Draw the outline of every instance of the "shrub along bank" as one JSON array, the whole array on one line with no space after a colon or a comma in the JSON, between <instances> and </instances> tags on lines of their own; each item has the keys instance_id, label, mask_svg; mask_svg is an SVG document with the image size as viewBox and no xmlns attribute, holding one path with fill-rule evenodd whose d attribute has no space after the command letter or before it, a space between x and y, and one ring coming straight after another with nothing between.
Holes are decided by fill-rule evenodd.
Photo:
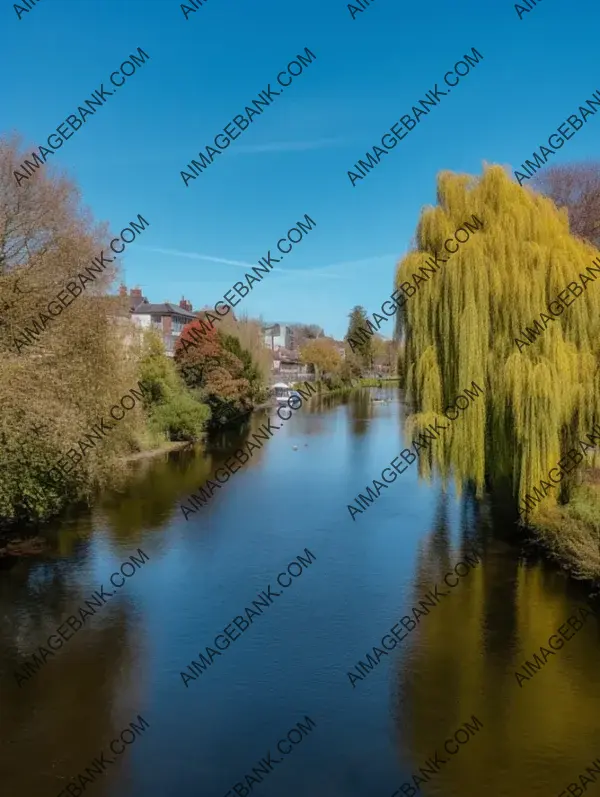
<instances>
[{"instance_id":1,"label":"shrub along bank","mask_svg":"<svg viewBox=\"0 0 600 797\"><path fill-rule=\"evenodd\" d=\"M126 460L133 454L156 449L174 441L198 440L211 418L211 402L215 397L249 403L260 393L263 371L254 367L254 349L262 339L259 322L233 325L196 364L202 373L190 386L178 364L166 357L162 343L149 331L127 329L125 343L123 325L114 321L129 317L129 301L113 294L112 286L119 278L118 258L103 256L109 249L118 256L125 247L116 248L108 224L96 222L81 202L81 193L73 183L49 169L40 170L27 191L17 185L12 176L27 155L17 138L0 139L0 225L6 233L0 239L0 529L43 521L60 512L69 502L89 501L97 488L121 483L127 476ZM140 383L146 386L142 399L125 398L131 389ZM122 230L121 239L135 248L133 228ZM131 222L136 232L144 229Z\"/></svg>"},{"instance_id":2,"label":"shrub along bank","mask_svg":"<svg viewBox=\"0 0 600 797\"><path fill-rule=\"evenodd\" d=\"M162 340L150 330L144 336L128 370L134 377L135 399L119 387L119 369L115 361L116 386L109 390L99 385L93 374L89 375L86 395L97 393L111 397L84 404L78 402L79 396L63 396L60 408L42 390L33 407L27 396L12 395L12 402L6 406L0 421L0 530L12 531L16 524L38 523L58 514L70 503L89 500L98 488L121 485L127 477L127 461L132 455L168 447L174 442L199 440L210 427L212 412L205 389L198 390L198 381L189 387L176 363L165 355ZM226 344L243 358L242 366L252 377L242 384L237 397L245 402L253 400L244 391L249 388L260 394L260 376L236 339L229 337ZM212 385L210 395L213 408L218 400L229 407L228 398L218 395L219 385ZM229 377L226 362L212 363L225 383ZM45 363L29 363L34 370L45 371Z\"/></svg>"}]
</instances>

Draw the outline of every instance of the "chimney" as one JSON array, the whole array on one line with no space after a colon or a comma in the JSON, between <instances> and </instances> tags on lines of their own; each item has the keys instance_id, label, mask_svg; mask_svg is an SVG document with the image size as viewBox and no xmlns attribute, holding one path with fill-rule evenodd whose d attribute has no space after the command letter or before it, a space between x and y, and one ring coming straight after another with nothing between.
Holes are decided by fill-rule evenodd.
<instances>
[{"instance_id":1,"label":"chimney","mask_svg":"<svg viewBox=\"0 0 600 797\"><path fill-rule=\"evenodd\" d=\"M183 297L182 298L179 303L179 306L185 310L189 311L187 312L192 312L192 306L191 302L190 302Z\"/></svg>"},{"instance_id":2,"label":"chimney","mask_svg":"<svg viewBox=\"0 0 600 797\"><path fill-rule=\"evenodd\" d=\"M136 306L142 303L143 298L141 288L137 287L130 290L130 299L133 305Z\"/></svg>"},{"instance_id":3,"label":"chimney","mask_svg":"<svg viewBox=\"0 0 600 797\"><path fill-rule=\"evenodd\" d=\"M128 294L126 285L122 282L119 289L119 296L123 298L126 298Z\"/></svg>"}]
</instances>

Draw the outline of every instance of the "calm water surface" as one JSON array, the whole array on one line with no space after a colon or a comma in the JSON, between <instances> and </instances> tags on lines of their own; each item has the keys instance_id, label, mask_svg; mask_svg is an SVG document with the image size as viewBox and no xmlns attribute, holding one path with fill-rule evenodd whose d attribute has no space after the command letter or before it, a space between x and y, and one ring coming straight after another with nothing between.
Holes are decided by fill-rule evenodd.
<instances>
[{"instance_id":1,"label":"calm water surface","mask_svg":"<svg viewBox=\"0 0 600 797\"><path fill-rule=\"evenodd\" d=\"M48 532L48 550L39 557L18 560L0 571L0 792L11 797L55 797L141 714L150 725L83 793L116 797L223 797L269 754L282 761L247 793L267 797L389 797L437 752L446 762L419 793L448 797L557 795L600 755L600 651L598 625L594 617L521 688L514 675L582 603L582 593L551 567L523 554L512 544L513 517L491 497L480 503L420 480L412 467L353 523L346 507L404 447L402 396L392 389L360 392L301 410L198 512L185 521L179 506L239 444L240 436L223 435L206 455L189 452L142 464L126 493L104 495L92 513L75 515ZM102 584L140 548L150 558L37 673L18 687L14 673ZM482 558L400 644L352 686L348 674L390 630L475 545ZM182 672L269 585L281 593L201 675L184 686ZM443 752L443 743L475 715L484 726L453 756ZM307 549L316 557L286 589L276 586L277 575ZM308 716L316 725L287 755L275 752L278 741ZM391 403L371 403L374 395L387 396Z\"/></svg>"}]
</instances>

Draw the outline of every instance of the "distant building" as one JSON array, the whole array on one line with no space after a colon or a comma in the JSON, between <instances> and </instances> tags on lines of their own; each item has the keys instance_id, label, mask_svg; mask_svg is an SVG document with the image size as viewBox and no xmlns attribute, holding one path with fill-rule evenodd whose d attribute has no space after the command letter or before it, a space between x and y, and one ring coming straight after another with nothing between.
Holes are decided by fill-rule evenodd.
<instances>
[{"instance_id":1,"label":"distant building","mask_svg":"<svg viewBox=\"0 0 600 797\"><path fill-rule=\"evenodd\" d=\"M195 314L198 318L202 318L211 322L206 318L208 313L214 317L219 318L219 313L215 311L215 307L205 306L196 312L195 310ZM227 325L227 321L234 321L238 320L232 307L230 307L228 313L224 314L226 315L220 317L226 321L223 324L223 330ZM218 324L217 327L222 325Z\"/></svg>"},{"instance_id":2,"label":"distant building","mask_svg":"<svg viewBox=\"0 0 600 797\"><path fill-rule=\"evenodd\" d=\"M346 346L343 341L334 341L335 346L342 360L346 360Z\"/></svg>"},{"instance_id":3,"label":"distant building","mask_svg":"<svg viewBox=\"0 0 600 797\"><path fill-rule=\"evenodd\" d=\"M167 302L160 304L150 303L138 287L130 290L129 296L130 304L130 318L135 325L143 329L154 329L161 335L167 356L173 357L175 342L185 326L198 317L197 313L193 312L192 304L183 297L178 305ZM118 294L122 297L127 297L127 288L123 284Z\"/></svg>"},{"instance_id":4,"label":"distant building","mask_svg":"<svg viewBox=\"0 0 600 797\"><path fill-rule=\"evenodd\" d=\"M148 303L148 299L143 295L141 289L138 287L130 289L129 296L125 284L121 284L119 290L119 296L123 299L129 299L128 305L130 314L134 311L137 306L143 303Z\"/></svg>"},{"instance_id":5,"label":"distant building","mask_svg":"<svg viewBox=\"0 0 600 797\"><path fill-rule=\"evenodd\" d=\"M288 382L313 381L315 380L314 368L302 362L297 352L280 349L274 354L273 359L271 375L271 382L274 383L282 381Z\"/></svg>"},{"instance_id":6,"label":"distant building","mask_svg":"<svg viewBox=\"0 0 600 797\"><path fill-rule=\"evenodd\" d=\"M284 349L293 350L295 347L295 342L293 330L290 325L282 324L274 324L263 328L264 342L267 347L273 351Z\"/></svg>"}]
</instances>

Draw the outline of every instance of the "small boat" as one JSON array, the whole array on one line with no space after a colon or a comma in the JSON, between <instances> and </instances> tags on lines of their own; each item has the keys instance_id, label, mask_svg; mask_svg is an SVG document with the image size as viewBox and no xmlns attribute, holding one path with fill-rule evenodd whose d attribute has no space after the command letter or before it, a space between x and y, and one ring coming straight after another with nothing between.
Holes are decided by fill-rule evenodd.
<instances>
[{"instance_id":1,"label":"small boat","mask_svg":"<svg viewBox=\"0 0 600 797\"><path fill-rule=\"evenodd\" d=\"M273 395L275 399L278 404L287 404L289 398L296 395L297 397L298 393L285 383L281 382L282 383L277 383L272 386Z\"/></svg>"}]
</instances>

